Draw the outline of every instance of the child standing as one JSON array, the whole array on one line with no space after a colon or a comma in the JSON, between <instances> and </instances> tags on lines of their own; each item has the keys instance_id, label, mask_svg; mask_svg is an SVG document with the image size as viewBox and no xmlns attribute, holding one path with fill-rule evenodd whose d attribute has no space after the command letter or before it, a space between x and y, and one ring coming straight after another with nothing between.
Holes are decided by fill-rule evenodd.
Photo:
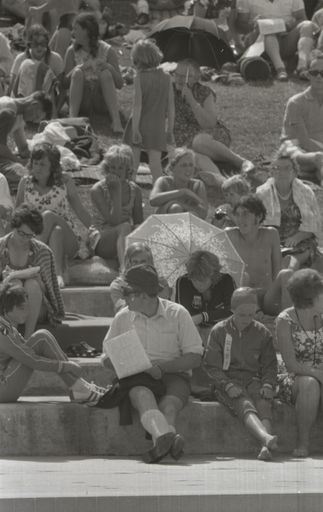
<instances>
[{"instance_id":1,"label":"child standing","mask_svg":"<svg viewBox=\"0 0 323 512\"><path fill-rule=\"evenodd\" d=\"M247 429L261 444L261 449L258 455L258 460L271 460L271 450L277 449L277 436L272 436L272 402L276 380L277 370L277 362L271 334L265 326L254 320L255 315L258 308L257 296L252 288L239 288L233 292L231 303L232 316L216 325L212 330L209 337L204 360L204 368L207 374L214 384L217 391L217 398L242 420Z\"/></svg>"},{"instance_id":2,"label":"child standing","mask_svg":"<svg viewBox=\"0 0 323 512\"><path fill-rule=\"evenodd\" d=\"M174 108L173 90L170 76L158 67L163 57L162 53L152 40L146 39L137 41L132 50L131 55L133 64L137 71L134 83L134 95L133 112L125 131L124 138L125 142L133 146L134 156L134 167L137 172L139 166L141 149L147 151L150 169L154 181L162 174L161 153L167 149L167 145L174 145L174 139L173 130L175 113Z\"/></svg>"},{"instance_id":3,"label":"child standing","mask_svg":"<svg viewBox=\"0 0 323 512\"><path fill-rule=\"evenodd\" d=\"M125 240L126 236L130 233L135 225L139 225L143 220L142 197L140 188L132 181L133 165L133 156L131 148L124 144L120 144L111 146L104 156L101 166L105 178L94 185L91 190L91 198L94 208L93 214L95 226L99 232L92 247L97 255L106 259L117 256L121 267L124 267Z\"/></svg>"}]
</instances>

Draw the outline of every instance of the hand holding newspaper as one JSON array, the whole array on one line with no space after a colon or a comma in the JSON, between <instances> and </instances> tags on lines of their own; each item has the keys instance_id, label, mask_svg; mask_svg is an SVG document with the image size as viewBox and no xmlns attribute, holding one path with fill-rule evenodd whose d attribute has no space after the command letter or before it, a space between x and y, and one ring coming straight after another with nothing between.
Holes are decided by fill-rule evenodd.
<instances>
[{"instance_id":1,"label":"hand holding newspaper","mask_svg":"<svg viewBox=\"0 0 323 512\"><path fill-rule=\"evenodd\" d=\"M259 30L260 35L266 35L286 32L286 26L284 20L279 18L275 18L273 19L258 19L257 22Z\"/></svg>"},{"instance_id":2,"label":"hand holding newspaper","mask_svg":"<svg viewBox=\"0 0 323 512\"><path fill-rule=\"evenodd\" d=\"M119 379L133 375L147 370L152 367L152 365L146 353L135 329L133 329L103 342L103 350L104 354L102 358L102 362L109 357Z\"/></svg>"}]
</instances>

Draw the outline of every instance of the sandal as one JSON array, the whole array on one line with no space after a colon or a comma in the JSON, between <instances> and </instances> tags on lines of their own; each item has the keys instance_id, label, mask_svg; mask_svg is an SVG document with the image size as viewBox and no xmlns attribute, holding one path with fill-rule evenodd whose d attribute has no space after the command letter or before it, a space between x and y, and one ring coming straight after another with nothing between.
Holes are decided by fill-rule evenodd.
<instances>
[{"instance_id":1,"label":"sandal","mask_svg":"<svg viewBox=\"0 0 323 512\"><path fill-rule=\"evenodd\" d=\"M288 81L288 77L287 73L285 69L279 69L281 70L277 70L277 74L276 79L281 82L284 82Z\"/></svg>"}]
</instances>

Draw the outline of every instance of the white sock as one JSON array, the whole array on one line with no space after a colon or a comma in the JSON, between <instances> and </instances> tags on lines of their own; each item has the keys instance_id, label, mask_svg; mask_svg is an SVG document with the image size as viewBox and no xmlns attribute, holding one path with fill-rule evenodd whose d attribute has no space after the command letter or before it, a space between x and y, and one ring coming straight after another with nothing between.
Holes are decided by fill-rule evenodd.
<instances>
[{"instance_id":1,"label":"white sock","mask_svg":"<svg viewBox=\"0 0 323 512\"><path fill-rule=\"evenodd\" d=\"M164 415L160 411L156 409L152 409L147 411L143 413L140 419L142 424L146 431L150 433L153 439L154 444L157 438L171 431L171 429Z\"/></svg>"}]
</instances>

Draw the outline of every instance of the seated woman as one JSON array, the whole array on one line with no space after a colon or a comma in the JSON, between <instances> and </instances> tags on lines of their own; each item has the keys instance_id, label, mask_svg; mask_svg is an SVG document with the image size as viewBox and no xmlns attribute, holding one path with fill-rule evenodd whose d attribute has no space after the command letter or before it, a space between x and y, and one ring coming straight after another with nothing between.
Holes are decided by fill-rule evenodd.
<instances>
[{"instance_id":1,"label":"seated woman","mask_svg":"<svg viewBox=\"0 0 323 512\"><path fill-rule=\"evenodd\" d=\"M30 161L30 175L22 178L19 184L16 201L16 207L24 202L41 212L43 217L44 227L38 239L50 246L54 253L57 270L59 286L64 288L64 273L66 269L66 259L75 257L79 250L81 238L71 215L70 205L85 227L89 228L92 221L90 215L81 203L77 190L71 177L62 171L60 163L60 153L56 146L46 143L38 143L32 149Z\"/></svg>"},{"instance_id":2,"label":"seated woman","mask_svg":"<svg viewBox=\"0 0 323 512\"><path fill-rule=\"evenodd\" d=\"M46 245L34 238L43 231L43 220L41 214L27 205L23 204L13 212L11 223L12 231L0 239L0 273L1 279L7 282L16 279L22 280L28 297L29 309L25 324L25 336L27 340L35 330L37 322L47 320L54 325L60 322L64 316L64 310L62 298L58 284L53 253Z\"/></svg>"},{"instance_id":3,"label":"seated woman","mask_svg":"<svg viewBox=\"0 0 323 512\"><path fill-rule=\"evenodd\" d=\"M311 266L315 259L319 258L317 247L317 238L321 228L319 208L314 193L310 187L297 178L298 169L296 163L285 144L283 144L274 158L272 170L272 176L264 184L257 188L256 193L263 203L266 209L266 217L264 221L264 225L274 226L278 229L282 246L289 249L282 254L290 254L289 268L296 270L303 265Z\"/></svg>"},{"instance_id":4,"label":"seated woman","mask_svg":"<svg viewBox=\"0 0 323 512\"><path fill-rule=\"evenodd\" d=\"M16 402L20 397L34 370L56 373L60 376L70 391L70 397L72 401L92 406L96 405L105 390L87 382L82 377L82 368L75 362L69 360L52 334L46 330L39 330L32 334L28 339L20 334L17 329L18 325L26 323L30 312L30 301L25 289L21 286L12 282L0 284L0 370L1 374L0 397L0 403Z\"/></svg>"},{"instance_id":5,"label":"seated woman","mask_svg":"<svg viewBox=\"0 0 323 512\"><path fill-rule=\"evenodd\" d=\"M101 164L101 168L105 178L95 184L91 189L91 198L94 210L93 212L94 224L98 231L93 247L96 255L106 259L118 257L121 269L124 265L125 241L126 236L132 231L135 226L141 224L143 220L143 216L142 197L140 188L132 181L133 167L133 154L131 148L123 143L118 145L112 145L105 154Z\"/></svg>"},{"instance_id":6,"label":"seated woman","mask_svg":"<svg viewBox=\"0 0 323 512\"><path fill-rule=\"evenodd\" d=\"M235 288L235 284L231 276L228 274L221 273L221 266L217 256L207 251L200 250L192 253L186 265L187 270L187 274L179 278L176 283L176 292L175 301L183 305L190 313L195 324L213 325L218 321L231 315L231 306L230 306L232 294Z\"/></svg>"},{"instance_id":7,"label":"seated woman","mask_svg":"<svg viewBox=\"0 0 323 512\"><path fill-rule=\"evenodd\" d=\"M200 76L200 69L198 64L190 58L179 62L174 74L174 90L175 112L174 137L177 146L189 146L197 153L197 165L200 177L210 184L221 185L224 179L215 163L224 162L237 170L246 172L254 167L252 163L230 150L229 146L231 139L229 131L218 119L218 114L215 103L216 95L210 87L199 82Z\"/></svg>"},{"instance_id":8,"label":"seated woman","mask_svg":"<svg viewBox=\"0 0 323 512\"><path fill-rule=\"evenodd\" d=\"M119 67L117 55L111 45L99 39L99 24L94 14L88 13L81 13L74 20L74 43L68 48L65 59L65 76L70 79L69 98L69 113L71 117L88 116L93 112L97 113L108 112L112 122L112 130L115 134L124 132L121 123L116 89L122 89L123 81Z\"/></svg>"},{"instance_id":9,"label":"seated woman","mask_svg":"<svg viewBox=\"0 0 323 512\"><path fill-rule=\"evenodd\" d=\"M10 91L12 96L21 97L25 97L39 90L44 90L47 94L50 93L54 80L62 74L64 66L63 61L60 55L50 50L49 45L49 35L46 29L41 25L35 25L31 26L27 32L27 44L26 51L17 55L11 69L11 78Z\"/></svg>"},{"instance_id":10,"label":"seated woman","mask_svg":"<svg viewBox=\"0 0 323 512\"><path fill-rule=\"evenodd\" d=\"M124 266L123 273L133 266L143 264L154 266L153 257L150 248L147 244L140 242L134 242L127 247L124 258ZM113 280L110 286L110 296L114 306L114 310L115 314L127 305L126 301L123 295L123 289L124 281L121 275ZM159 283L162 288L158 295L162 298L170 300L171 290L165 278L159 277Z\"/></svg>"},{"instance_id":11,"label":"seated woman","mask_svg":"<svg viewBox=\"0 0 323 512\"><path fill-rule=\"evenodd\" d=\"M157 179L150 194L150 205L156 208L156 213L160 214L165 213L171 213L190 212L201 218L205 219L207 215L208 206L206 190L203 182L199 179L194 179L195 171L195 156L192 150L185 148L176 148L170 157L167 169L168 176L163 176Z\"/></svg>"},{"instance_id":12,"label":"seated woman","mask_svg":"<svg viewBox=\"0 0 323 512\"><path fill-rule=\"evenodd\" d=\"M309 453L310 432L316 418L322 400L323 380L323 324L322 320L323 300L323 280L321 275L313 269L302 269L295 272L288 282L288 290L294 306L283 311L277 318L276 330L278 345L280 351L288 373L279 375L281 398L294 405L296 409L297 433L297 442L293 455L297 457L307 457Z\"/></svg>"}]
</instances>

